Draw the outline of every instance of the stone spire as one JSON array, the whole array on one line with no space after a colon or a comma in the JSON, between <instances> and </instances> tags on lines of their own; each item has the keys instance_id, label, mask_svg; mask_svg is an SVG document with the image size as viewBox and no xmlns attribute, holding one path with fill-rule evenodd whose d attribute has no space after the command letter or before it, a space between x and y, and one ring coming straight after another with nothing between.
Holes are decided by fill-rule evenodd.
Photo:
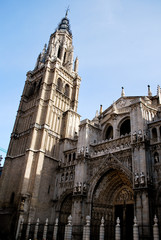
<instances>
[{"instance_id":1,"label":"stone spire","mask_svg":"<svg viewBox=\"0 0 161 240\"><path fill-rule=\"evenodd\" d=\"M46 52L47 51L46 48L47 48L47 44L45 44L43 49L41 55L40 61L44 63L45 62Z\"/></svg>"},{"instance_id":2,"label":"stone spire","mask_svg":"<svg viewBox=\"0 0 161 240\"><path fill-rule=\"evenodd\" d=\"M41 53L39 54L36 62L35 69L39 68L43 65L44 65L46 58L47 51L46 47L47 49L47 44L45 44L43 49Z\"/></svg>"},{"instance_id":3,"label":"stone spire","mask_svg":"<svg viewBox=\"0 0 161 240\"><path fill-rule=\"evenodd\" d=\"M76 57L74 65L74 70L77 74L78 70L78 66L79 64L78 57Z\"/></svg>"},{"instance_id":4,"label":"stone spire","mask_svg":"<svg viewBox=\"0 0 161 240\"><path fill-rule=\"evenodd\" d=\"M157 95L159 100L159 104L161 104L161 90L159 84L157 87Z\"/></svg>"},{"instance_id":5,"label":"stone spire","mask_svg":"<svg viewBox=\"0 0 161 240\"><path fill-rule=\"evenodd\" d=\"M97 109L95 116L92 121L97 124L99 124L99 119L98 118L99 114Z\"/></svg>"}]
</instances>

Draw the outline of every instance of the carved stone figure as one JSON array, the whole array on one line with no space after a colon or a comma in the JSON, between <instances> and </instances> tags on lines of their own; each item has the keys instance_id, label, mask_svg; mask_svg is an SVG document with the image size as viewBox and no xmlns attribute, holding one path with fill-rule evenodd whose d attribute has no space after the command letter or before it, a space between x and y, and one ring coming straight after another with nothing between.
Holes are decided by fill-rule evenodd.
<instances>
[{"instance_id":1,"label":"carved stone figure","mask_svg":"<svg viewBox=\"0 0 161 240\"><path fill-rule=\"evenodd\" d=\"M25 200L23 198L20 205L20 211L24 211Z\"/></svg>"},{"instance_id":2,"label":"carved stone figure","mask_svg":"<svg viewBox=\"0 0 161 240\"><path fill-rule=\"evenodd\" d=\"M86 147L85 152L85 156L88 157L89 153L88 147Z\"/></svg>"},{"instance_id":3,"label":"carved stone figure","mask_svg":"<svg viewBox=\"0 0 161 240\"><path fill-rule=\"evenodd\" d=\"M155 163L158 163L159 161L159 156L156 154L155 153L154 159Z\"/></svg>"},{"instance_id":4,"label":"carved stone figure","mask_svg":"<svg viewBox=\"0 0 161 240\"><path fill-rule=\"evenodd\" d=\"M143 186L145 185L145 176L143 172L141 172L140 175L140 185Z\"/></svg>"},{"instance_id":5,"label":"carved stone figure","mask_svg":"<svg viewBox=\"0 0 161 240\"><path fill-rule=\"evenodd\" d=\"M86 192L87 188L87 186L85 182L83 184L83 192Z\"/></svg>"},{"instance_id":6,"label":"carved stone figure","mask_svg":"<svg viewBox=\"0 0 161 240\"><path fill-rule=\"evenodd\" d=\"M81 192L82 184L80 181L78 184L78 192Z\"/></svg>"},{"instance_id":7,"label":"carved stone figure","mask_svg":"<svg viewBox=\"0 0 161 240\"><path fill-rule=\"evenodd\" d=\"M78 183L76 183L74 187L74 193L77 193L77 191L78 185L77 187Z\"/></svg>"},{"instance_id":8,"label":"carved stone figure","mask_svg":"<svg viewBox=\"0 0 161 240\"><path fill-rule=\"evenodd\" d=\"M136 131L135 131L132 136L133 142L136 142L137 140L137 135Z\"/></svg>"},{"instance_id":9,"label":"carved stone figure","mask_svg":"<svg viewBox=\"0 0 161 240\"><path fill-rule=\"evenodd\" d=\"M80 150L80 153L83 153L84 151L84 146L82 146Z\"/></svg>"},{"instance_id":10,"label":"carved stone figure","mask_svg":"<svg viewBox=\"0 0 161 240\"><path fill-rule=\"evenodd\" d=\"M142 130L139 130L138 133L138 141L142 141L143 139Z\"/></svg>"},{"instance_id":11,"label":"carved stone figure","mask_svg":"<svg viewBox=\"0 0 161 240\"><path fill-rule=\"evenodd\" d=\"M139 186L139 174L137 173L135 173L135 177L134 180L135 186Z\"/></svg>"}]
</instances>

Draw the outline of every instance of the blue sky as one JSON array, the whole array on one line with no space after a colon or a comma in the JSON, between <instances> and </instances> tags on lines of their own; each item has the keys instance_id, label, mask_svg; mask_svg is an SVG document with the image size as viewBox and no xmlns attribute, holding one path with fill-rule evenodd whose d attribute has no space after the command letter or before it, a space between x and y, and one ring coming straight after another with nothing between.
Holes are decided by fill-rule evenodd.
<instances>
[{"instance_id":1,"label":"blue sky","mask_svg":"<svg viewBox=\"0 0 161 240\"><path fill-rule=\"evenodd\" d=\"M82 79L79 98L79 104L78 113L84 118L92 119L100 105L105 109L120 97L122 85L124 87L126 96L147 95L147 85L149 84L154 95L156 94L157 85L160 84L161 76L161 0L106 0L48 0L44 1L40 0L30 0L26 1L14 0L1 1L0 14L0 27L1 31L0 46L0 86L1 90L0 99L1 114L0 121L0 147L7 149L15 118L26 77L26 72L33 69L38 55L43 48L44 44L48 42L50 34L54 32L62 17L64 17L67 6L70 5L69 18L73 35L74 53L79 59L79 74Z\"/></svg>"}]
</instances>

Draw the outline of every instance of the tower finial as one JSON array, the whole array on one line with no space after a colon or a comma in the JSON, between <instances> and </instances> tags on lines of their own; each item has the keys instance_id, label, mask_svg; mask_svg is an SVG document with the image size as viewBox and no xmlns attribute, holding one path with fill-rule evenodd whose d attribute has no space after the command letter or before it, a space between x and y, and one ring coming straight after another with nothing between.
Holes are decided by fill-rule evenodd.
<instances>
[{"instance_id":1,"label":"tower finial","mask_svg":"<svg viewBox=\"0 0 161 240\"><path fill-rule=\"evenodd\" d=\"M152 93L150 89L150 85L148 85L148 95L149 97L152 96Z\"/></svg>"},{"instance_id":2,"label":"tower finial","mask_svg":"<svg viewBox=\"0 0 161 240\"><path fill-rule=\"evenodd\" d=\"M122 87L121 96L122 97L124 97L125 96L124 87Z\"/></svg>"},{"instance_id":3,"label":"tower finial","mask_svg":"<svg viewBox=\"0 0 161 240\"><path fill-rule=\"evenodd\" d=\"M66 17L68 16L68 12L70 11L69 5L66 10L65 18Z\"/></svg>"}]
</instances>

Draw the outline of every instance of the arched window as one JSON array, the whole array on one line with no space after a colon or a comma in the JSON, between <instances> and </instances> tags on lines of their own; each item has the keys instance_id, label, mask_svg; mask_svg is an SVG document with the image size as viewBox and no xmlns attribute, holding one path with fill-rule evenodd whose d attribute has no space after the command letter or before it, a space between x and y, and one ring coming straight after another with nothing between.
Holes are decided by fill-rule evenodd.
<instances>
[{"instance_id":1,"label":"arched window","mask_svg":"<svg viewBox=\"0 0 161 240\"><path fill-rule=\"evenodd\" d=\"M122 135L129 134L131 131L130 123L130 119L127 119L121 124L120 129L120 137Z\"/></svg>"},{"instance_id":2,"label":"arched window","mask_svg":"<svg viewBox=\"0 0 161 240\"><path fill-rule=\"evenodd\" d=\"M66 176L65 181L66 181L70 180L68 178L68 173L66 173Z\"/></svg>"},{"instance_id":3,"label":"arched window","mask_svg":"<svg viewBox=\"0 0 161 240\"><path fill-rule=\"evenodd\" d=\"M71 172L70 175L70 180L73 180L73 172Z\"/></svg>"},{"instance_id":4,"label":"arched window","mask_svg":"<svg viewBox=\"0 0 161 240\"><path fill-rule=\"evenodd\" d=\"M59 47L57 56L60 60L61 58L61 47Z\"/></svg>"},{"instance_id":5,"label":"arched window","mask_svg":"<svg viewBox=\"0 0 161 240\"><path fill-rule=\"evenodd\" d=\"M10 204L13 204L14 203L15 193L13 191L10 198Z\"/></svg>"},{"instance_id":6,"label":"arched window","mask_svg":"<svg viewBox=\"0 0 161 240\"><path fill-rule=\"evenodd\" d=\"M71 160L71 152L69 155L69 163Z\"/></svg>"},{"instance_id":7,"label":"arched window","mask_svg":"<svg viewBox=\"0 0 161 240\"><path fill-rule=\"evenodd\" d=\"M76 155L74 151L73 156L73 160L77 159L76 158Z\"/></svg>"},{"instance_id":8,"label":"arched window","mask_svg":"<svg viewBox=\"0 0 161 240\"><path fill-rule=\"evenodd\" d=\"M62 89L62 84L63 86L62 81L60 78L59 79L58 77L57 86L58 90L61 91Z\"/></svg>"},{"instance_id":9,"label":"arched window","mask_svg":"<svg viewBox=\"0 0 161 240\"><path fill-rule=\"evenodd\" d=\"M61 182L65 181L64 180L64 173L62 173L61 178Z\"/></svg>"},{"instance_id":10,"label":"arched window","mask_svg":"<svg viewBox=\"0 0 161 240\"><path fill-rule=\"evenodd\" d=\"M112 139L113 139L113 127L111 125L107 128L106 132L105 139L109 139L107 140Z\"/></svg>"},{"instance_id":11,"label":"arched window","mask_svg":"<svg viewBox=\"0 0 161 240\"><path fill-rule=\"evenodd\" d=\"M66 60L66 53L65 51L63 61L63 66L65 64Z\"/></svg>"},{"instance_id":12,"label":"arched window","mask_svg":"<svg viewBox=\"0 0 161 240\"><path fill-rule=\"evenodd\" d=\"M159 156L158 152L155 152L154 155L154 163L158 163L159 161Z\"/></svg>"},{"instance_id":13,"label":"arched window","mask_svg":"<svg viewBox=\"0 0 161 240\"><path fill-rule=\"evenodd\" d=\"M68 98L69 97L70 89L69 85L67 83L65 86L65 94Z\"/></svg>"},{"instance_id":14,"label":"arched window","mask_svg":"<svg viewBox=\"0 0 161 240\"><path fill-rule=\"evenodd\" d=\"M152 137L153 141L157 141L157 132L156 128L153 128L152 131Z\"/></svg>"}]
</instances>

